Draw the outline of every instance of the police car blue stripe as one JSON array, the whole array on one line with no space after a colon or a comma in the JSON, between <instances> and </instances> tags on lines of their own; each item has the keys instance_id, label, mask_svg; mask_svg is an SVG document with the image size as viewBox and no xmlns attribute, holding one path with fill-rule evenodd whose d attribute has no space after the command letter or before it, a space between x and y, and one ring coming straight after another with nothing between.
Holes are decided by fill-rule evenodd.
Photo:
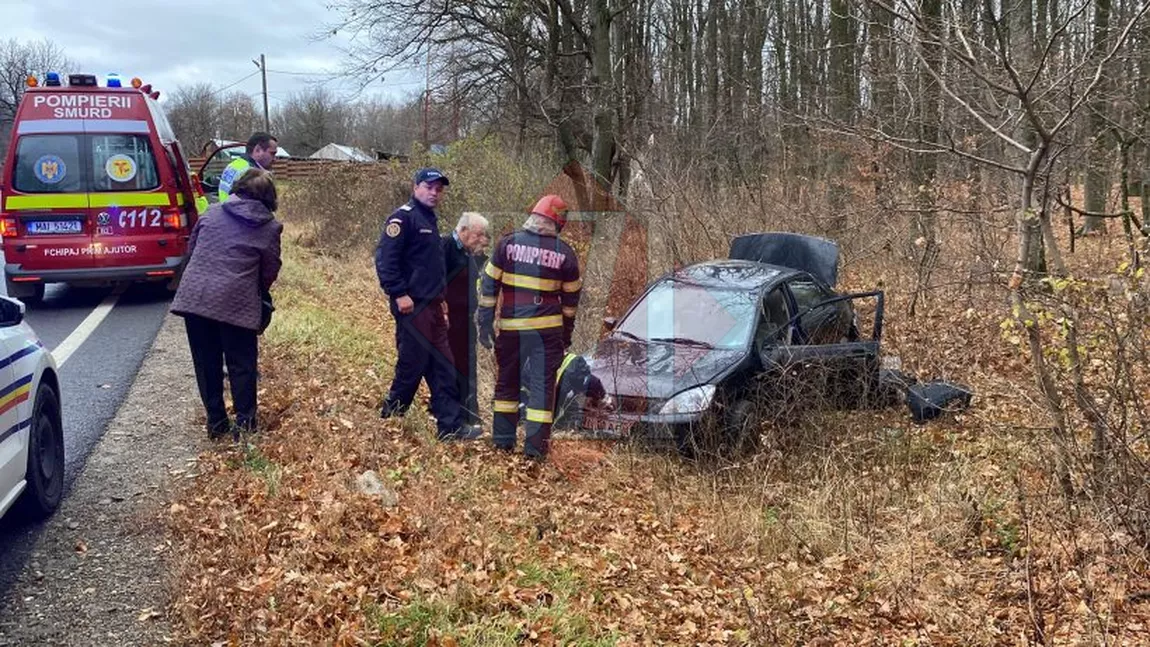
<instances>
[{"instance_id":1,"label":"police car blue stripe","mask_svg":"<svg viewBox=\"0 0 1150 647\"><path fill-rule=\"evenodd\" d=\"M19 423L0 433L0 444L9 437L22 430L31 426L31 418L30 418Z\"/></svg>"},{"instance_id":2,"label":"police car blue stripe","mask_svg":"<svg viewBox=\"0 0 1150 647\"><path fill-rule=\"evenodd\" d=\"M41 345L37 344L30 344L4 359L0 361L0 370L19 360L41 349Z\"/></svg>"},{"instance_id":3,"label":"police car blue stripe","mask_svg":"<svg viewBox=\"0 0 1150 647\"><path fill-rule=\"evenodd\" d=\"M30 374L12 383L0 390L0 399L23 386L28 385L33 380L33 374Z\"/></svg>"}]
</instances>

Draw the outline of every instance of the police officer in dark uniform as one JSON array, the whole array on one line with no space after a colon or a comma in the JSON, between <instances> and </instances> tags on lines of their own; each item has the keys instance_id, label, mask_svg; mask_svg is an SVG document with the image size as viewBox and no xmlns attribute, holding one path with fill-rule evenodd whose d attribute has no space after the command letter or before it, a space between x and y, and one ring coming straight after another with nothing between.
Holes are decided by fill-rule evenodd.
<instances>
[{"instance_id":1,"label":"police officer in dark uniform","mask_svg":"<svg viewBox=\"0 0 1150 647\"><path fill-rule=\"evenodd\" d=\"M434 210L449 180L436 168L423 168L415 174L412 198L388 217L375 252L376 269L381 286L390 298L390 310L396 322L396 343L398 354L393 380L381 412L382 418L404 414L411 404L421 379L426 377L431 394L430 408L437 421L438 435L441 440L473 440L481 435L481 429L463 424L448 336L447 311L443 293L445 288L445 263L438 228L438 218Z\"/></svg>"}]
</instances>

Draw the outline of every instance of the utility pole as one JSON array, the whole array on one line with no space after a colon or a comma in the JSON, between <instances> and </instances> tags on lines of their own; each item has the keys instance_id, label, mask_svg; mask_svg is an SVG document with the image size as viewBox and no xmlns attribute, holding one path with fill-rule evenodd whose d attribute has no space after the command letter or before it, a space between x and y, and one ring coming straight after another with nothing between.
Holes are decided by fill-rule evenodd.
<instances>
[{"instance_id":1,"label":"utility pole","mask_svg":"<svg viewBox=\"0 0 1150 647\"><path fill-rule=\"evenodd\" d=\"M264 121L264 131L270 133L270 122L267 87L267 72L265 55L261 54L258 62L253 59L253 63L260 69L262 78L262 92Z\"/></svg>"},{"instance_id":2,"label":"utility pole","mask_svg":"<svg viewBox=\"0 0 1150 647\"><path fill-rule=\"evenodd\" d=\"M452 49L452 76L453 88L452 92L453 112L453 129L454 133L453 140L458 140L460 136L460 107L459 84L459 67L456 58L456 46L453 40Z\"/></svg>"},{"instance_id":3,"label":"utility pole","mask_svg":"<svg viewBox=\"0 0 1150 647\"><path fill-rule=\"evenodd\" d=\"M430 146L428 125L430 102L430 91L429 87L430 81L430 46L429 44L427 55L423 115L423 138L425 149L429 150Z\"/></svg>"}]
</instances>

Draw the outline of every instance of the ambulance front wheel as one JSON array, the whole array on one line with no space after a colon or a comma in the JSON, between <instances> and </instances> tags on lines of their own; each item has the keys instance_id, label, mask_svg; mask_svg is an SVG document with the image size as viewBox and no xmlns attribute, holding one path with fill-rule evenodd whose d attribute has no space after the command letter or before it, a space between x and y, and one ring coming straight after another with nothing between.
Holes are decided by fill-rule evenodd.
<instances>
[{"instance_id":1,"label":"ambulance front wheel","mask_svg":"<svg viewBox=\"0 0 1150 647\"><path fill-rule=\"evenodd\" d=\"M14 283L8 280L6 284L8 296L19 299L26 304L38 304L43 300L45 293L45 283Z\"/></svg>"}]
</instances>

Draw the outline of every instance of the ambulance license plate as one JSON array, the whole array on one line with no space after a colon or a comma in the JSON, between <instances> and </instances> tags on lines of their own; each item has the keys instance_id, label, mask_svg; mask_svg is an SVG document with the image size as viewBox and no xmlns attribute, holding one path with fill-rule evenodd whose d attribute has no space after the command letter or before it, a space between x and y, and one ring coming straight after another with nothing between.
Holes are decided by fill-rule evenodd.
<instances>
[{"instance_id":1,"label":"ambulance license plate","mask_svg":"<svg viewBox=\"0 0 1150 647\"><path fill-rule=\"evenodd\" d=\"M82 232L83 227L81 220L45 220L43 221L31 221L27 222L27 229L28 233L33 235L44 234L77 234Z\"/></svg>"}]
</instances>

